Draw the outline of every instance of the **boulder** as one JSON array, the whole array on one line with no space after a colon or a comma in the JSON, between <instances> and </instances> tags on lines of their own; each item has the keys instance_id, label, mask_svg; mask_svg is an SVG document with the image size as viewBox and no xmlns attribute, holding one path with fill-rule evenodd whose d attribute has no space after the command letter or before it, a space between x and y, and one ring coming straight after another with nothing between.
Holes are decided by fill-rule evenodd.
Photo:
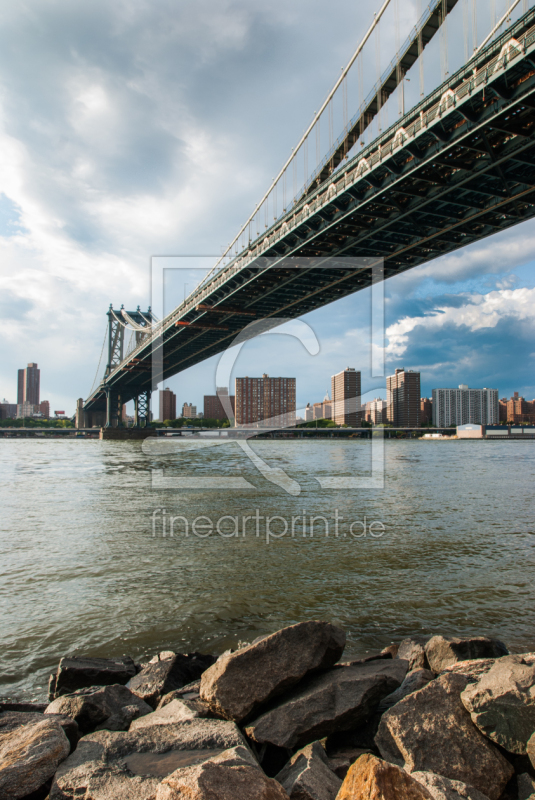
<instances>
[{"instance_id":1,"label":"boulder","mask_svg":"<svg viewBox=\"0 0 535 800\"><path fill-rule=\"evenodd\" d=\"M407 674L400 687L392 693L381 700L378 711L381 714L408 695L422 688L436 677L429 669L417 668Z\"/></svg>"},{"instance_id":2,"label":"boulder","mask_svg":"<svg viewBox=\"0 0 535 800\"><path fill-rule=\"evenodd\" d=\"M66 715L60 714L49 715L45 716L44 713L34 712L4 711L0 713L0 736L16 729L24 725L33 724L44 721L55 721L60 725L68 739L70 744L71 750L75 748L80 737L79 729L76 721Z\"/></svg>"},{"instance_id":3,"label":"boulder","mask_svg":"<svg viewBox=\"0 0 535 800\"><path fill-rule=\"evenodd\" d=\"M260 706L293 686L310 672L329 668L340 659L345 645L345 633L340 629L326 622L308 621L285 628L233 653L224 653L211 668L204 673L201 680L200 698L209 704L213 711L228 719L241 722Z\"/></svg>"},{"instance_id":4,"label":"boulder","mask_svg":"<svg viewBox=\"0 0 535 800\"><path fill-rule=\"evenodd\" d=\"M361 756L365 754L370 754L372 750L357 747L346 744L331 744L332 736L326 740L326 749L329 765L332 771L343 781L351 765Z\"/></svg>"},{"instance_id":5,"label":"boulder","mask_svg":"<svg viewBox=\"0 0 535 800\"><path fill-rule=\"evenodd\" d=\"M469 683L477 682L481 676L487 673L497 662L497 658L482 658L477 659L462 661L447 667L442 674L448 673L461 674L469 679ZM527 665L535 664L535 653L523 653L522 658Z\"/></svg>"},{"instance_id":6,"label":"boulder","mask_svg":"<svg viewBox=\"0 0 535 800\"><path fill-rule=\"evenodd\" d=\"M483 734L511 753L522 754L527 753L527 743L535 728L535 664L527 664L520 654L497 659L489 671L481 675L478 681L467 686L461 695L461 699L475 724Z\"/></svg>"},{"instance_id":7,"label":"boulder","mask_svg":"<svg viewBox=\"0 0 535 800\"><path fill-rule=\"evenodd\" d=\"M200 718L201 714L187 701L176 699L152 712L131 722L130 730L137 730L144 727L149 727L153 725L163 725L172 724L189 720Z\"/></svg>"},{"instance_id":8,"label":"boulder","mask_svg":"<svg viewBox=\"0 0 535 800\"><path fill-rule=\"evenodd\" d=\"M267 743L286 748L299 747L338 731L348 730L362 724L373 712L382 698L389 694L401 684L406 672L406 662L396 659L383 659L350 666L337 666L327 672L309 677L288 693L275 705L252 721L246 728L247 734L257 743Z\"/></svg>"},{"instance_id":9,"label":"boulder","mask_svg":"<svg viewBox=\"0 0 535 800\"><path fill-rule=\"evenodd\" d=\"M165 777L179 768L190 766L230 748L247 745L242 735L234 723L220 720L192 720L172 725L160 725L129 732L117 732L101 731L83 737L74 753L62 763L56 773L50 792L49 800L62 800L73 797L89 797L93 800L114 800L118 798L132 800L154 800L159 783Z\"/></svg>"},{"instance_id":10,"label":"boulder","mask_svg":"<svg viewBox=\"0 0 535 800\"><path fill-rule=\"evenodd\" d=\"M336 800L434 800L428 790L403 770L372 755L362 755L351 767L345 779L337 796Z\"/></svg>"},{"instance_id":11,"label":"boulder","mask_svg":"<svg viewBox=\"0 0 535 800\"><path fill-rule=\"evenodd\" d=\"M182 800L186 798L192 800L254 800L288 800L288 796L280 784L275 780L266 776L259 767L248 748L239 746L192 766L178 769L163 780L158 788L155 800Z\"/></svg>"},{"instance_id":12,"label":"boulder","mask_svg":"<svg viewBox=\"0 0 535 800\"><path fill-rule=\"evenodd\" d=\"M69 716L76 721L82 733L87 734L98 728L117 731L122 730L127 730L132 720L140 716L152 713L152 708L122 685L86 688L71 694L59 697L47 707L45 714L61 714Z\"/></svg>"},{"instance_id":13,"label":"boulder","mask_svg":"<svg viewBox=\"0 0 535 800\"><path fill-rule=\"evenodd\" d=\"M489 800L488 796L460 781L452 780L430 772L413 772L412 777L427 788L434 800Z\"/></svg>"},{"instance_id":14,"label":"boulder","mask_svg":"<svg viewBox=\"0 0 535 800\"><path fill-rule=\"evenodd\" d=\"M437 678L418 691L409 695L383 714L375 740L382 757L405 768L408 772L421 771L433 772L471 785L493 800L497 800L513 773L513 767L480 732L474 725L459 696L467 685L467 679L461 675L447 674Z\"/></svg>"},{"instance_id":15,"label":"boulder","mask_svg":"<svg viewBox=\"0 0 535 800\"><path fill-rule=\"evenodd\" d=\"M59 696L65 695L86 687L120 684L125 685L136 673L136 668L132 659L128 657L120 657L111 659L84 657L65 657L60 660L56 673L51 676L49 684L49 702Z\"/></svg>"},{"instance_id":16,"label":"boulder","mask_svg":"<svg viewBox=\"0 0 535 800\"><path fill-rule=\"evenodd\" d=\"M429 666L425 652L425 646L431 637L423 635L417 635L405 639L400 643L397 656L409 662L409 671L428 668Z\"/></svg>"},{"instance_id":17,"label":"boulder","mask_svg":"<svg viewBox=\"0 0 535 800\"><path fill-rule=\"evenodd\" d=\"M193 710L197 711L199 717L216 718L223 718L219 715L214 713L206 702L200 699L200 680L187 685L181 689L175 690L164 695L156 707L157 711L175 699L183 701Z\"/></svg>"},{"instance_id":18,"label":"boulder","mask_svg":"<svg viewBox=\"0 0 535 800\"><path fill-rule=\"evenodd\" d=\"M518 800L530 800L531 796L535 794L535 781L533 777L527 773L524 773L517 775L517 788Z\"/></svg>"},{"instance_id":19,"label":"boulder","mask_svg":"<svg viewBox=\"0 0 535 800\"><path fill-rule=\"evenodd\" d=\"M528 741L526 749L527 754L529 757L532 766L535 768L535 734L534 732Z\"/></svg>"},{"instance_id":20,"label":"boulder","mask_svg":"<svg viewBox=\"0 0 535 800\"><path fill-rule=\"evenodd\" d=\"M145 665L141 671L128 682L127 686L135 694L155 709L163 696L174 690L179 689L190 683L199 679L206 669L214 663L215 657L198 653L188 654L172 654L165 653L166 657Z\"/></svg>"},{"instance_id":21,"label":"boulder","mask_svg":"<svg viewBox=\"0 0 535 800\"><path fill-rule=\"evenodd\" d=\"M52 719L44 719L36 722L18 726L11 730L0 733L0 797L4 800L17 800L37 790L51 778L60 763L69 755L70 747L68 739L59 723Z\"/></svg>"},{"instance_id":22,"label":"boulder","mask_svg":"<svg viewBox=\"0 0 535 800\"><path fill-rule=\"evenodd\" d=\"M341 779L334 774L329 760L322 745L318 742L314 742L296 753L285 767L275 776L277 781L282 785L291 800L335 800L342 783Z\"/></svg>"},{"instance_id":23,"label":"boulder","mask_svg":"<svg viewBox=\"0 0 535 800\"><path fill-rule=\"evenodd\" d=\"M442 672L447 667L460 661L484 658L498 658L509 654L505 645L500 640L484 637L473 637L464 639L453 637L446 637L438 635L431 638L425 646L425 653L431 670L437 674Z\"/></svg>"}]
</instances>

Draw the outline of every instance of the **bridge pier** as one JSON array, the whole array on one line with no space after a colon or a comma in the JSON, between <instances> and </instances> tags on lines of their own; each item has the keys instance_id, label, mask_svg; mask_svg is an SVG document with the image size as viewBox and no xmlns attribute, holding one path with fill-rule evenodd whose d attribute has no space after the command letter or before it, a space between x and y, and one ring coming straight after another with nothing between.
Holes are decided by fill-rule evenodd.
<instances>
[{"instance_id":1,"label":"bridge pier","mask_svg":"<svg viewBox=\"0 0 535 800\"><path fill-rule=\"evenodd\" d=\"M106 419L105 428L114 428L121 427L122 423L122 409L121 396L119 392L107 388L106 395Z\"/></svg>"},{"instance_id":2,"label":"bridge pier","mask_svg":"<svg viewBox=\"0 0 535 800\"><path fill-rule=\"evenodd\" d=\"M150 403L151 399L151 390L147 390L134 398L134 428L144 428L149 426L151 421Z\"/></svg>"}]
</instances>

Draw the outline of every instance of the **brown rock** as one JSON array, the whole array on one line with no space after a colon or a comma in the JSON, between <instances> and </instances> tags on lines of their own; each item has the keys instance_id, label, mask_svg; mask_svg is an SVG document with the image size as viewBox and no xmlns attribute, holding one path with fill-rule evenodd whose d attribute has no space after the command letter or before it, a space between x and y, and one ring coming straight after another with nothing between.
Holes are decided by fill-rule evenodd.
<instances>
[{"instance_id":1,"label":"brown rock","mask_svg":"<svg viewBox=\"0 0 535 800\"><path fill-rule=\"evenodd\" d=\"M17 727L7 732L0 732L0 797L4 800L17 800L39 789L55 772L59 764L68 756L70 748L69 742L59 723L54 720L44 720Z\"/></svg>"},{"instance_id":2,"label":"brown rock","mask_svg":"<svg viewBox=\"0 0 535 800\"><path fill-rule=\"evenodd\" d=\"M527 754L529 757L532 766L535 768L535 732L528 741L526 749Z\"/></svg>"},{"instance_id":3,"label":"brown rock","mask_svg":"<svg viewBox=\"0 0 535 800\"><path fill-rule=\"evenodd\" d=\"M454 637L434 636L425 644L425 653L431 670L437 674L453 664L465 660L485 658L498 658L509 654L505 645L500 640L484 637L474 637L463 639Z\"/></svg>"},{"instance_id":4,"label":"brown rock","mask_svg":"<svg viewBox=\"0 0 535 800\"><path fill-rule=\"evenodd\" d=\"M195 720L181 723L155 726L127 732L115 732L101 731L83 737L74 753L61 764L54 777L49 800L64 800L77 797L98 800L154 800L157 789L162 779L179 768L191 766L236 746L245 746L245 740L234 723L220 720Z\"/></svg>"},{"instance_id":5,"label":"brown rock","mask_svg":"<svg viewBox=\"0 0 535 800\"><path fill-rule=\"evenodd\" d=\"M417 635L405 639L400 643L397 656L409 662L409 671L428 668L429 666L425 652L425 646L431 637L423 635Z\"/></svg>"},{"instance_id":6,"label":"brown rock","mask_svg":"<svg viewBox=\"0 0 535 800\"><path fill-rule=\"evenodd\" d=\"M404 767L408 772L421 771L433 772L471 785L493 800L497 800L513 773L513 767L488 741L474 725L460 698L461 693L467 685L467 679L461 675L447 674L439 677L423 688L400 701L383 715L375 741L384 759Z\"/></svg>"},{"instance_id":7,"label":"brown rock","mask_svg":"<svg viewBox=\"0 0 535 800\"><path fill-rule=\"evenodd\" d=\"M68 716L60 714L48 715L46 717L44 713L32 712L4 711L0 713L0 734L4 734L14 730L24 725L33 724L44 721L55 721L60 725L68 739L72 750L75 748L80 737L79 729L76 721Z\"/></svg>"},{"instance_id":8,"label":"brown rock","mask_svg":"<svg viewBox=\"0 0 535 800\"><path fill-rule=\"evenodd\" d=\"M285 767L275 776L277 781L282 785L291 800L334 800L342 783L341 779L335 774L323 747L320 742L314 742L296 753Z\"/></svg>"},{"instance_id":9,"label":"brown rock","mask_svg":"<svg viewBox=\"0 0 535 800\"><path fill-rule=\"evenodd\" d=\"M415 669L408 673L399 688L389 695L381 700L379 707L379 713L382 713L408 695L422 688L435 678L434 673L426 669Z\"/></svg>"},{"instance_id":10,"label":"brown rock","mask_svg":"<svg viewBox=\"0 0 535 800\"><path fill-rule=\"evenodd\" d=\"M531 796L535 794L535 779L528 773L523 773L518 775L517 776L517 786L518 800L530 800Z\"/></svg>"},{"instance_id":11,"label":"brown rock","mask_svg":"<svg viewBox=\"0 0 535 800\"><path fill-rule=\"evenodd\" d=\"M136 673L135 665L132 659L128 657L121 657L109 659L86 657L65 657L60 660L56 673L52 675L49 687L49 698L50 702L60 695L69 694L82 688L118 684L126 684Z\"/></svg>"},{"instance_id":12,"label":"brown rock","mask_svg":"<svg viewBox=\"0 0 535 800\"><path fill-rule=\"evenodd\" d=\"M151 713L152 709L149 705L132 693L126 686L119 685L86 688L72 694L59 697L47 707L45 714L63 714L70 717L77 722L81 732L85 734L92 732L98 728L110 730L126 730L133 719Z\"/></svg>"},{"instance_id":13,"label":"brown rock","mask_svg":"<svg viewBox=\"0 0 535 800\"><path fill-rule=\"evenodd\" d=\"M214 663L215 657L196 653L184 655L180 654L162 653L165 657L148 664L134 677L128 682L127 687L136 695L155 709L162 697L170 692L181 688L190 683L199 679L206 669Z\"/></svg>"},{"instance_id":14,"label":"brown rock","mask_svg":"<svg viewBox=\"0 0 535 800\"><path fill-rule=\"evenodd\" d=\"M461 694L461 699L465 707L469 712L474 723L485 735L511 753L525 754L528 740L535 729L535 664L527 664L520 654L497 659L489 671L482 675L477 682L469 685Z\"/></svg>"},{"instance_id":15,"label":"brown rock","mask_svg":"<svg viewBox=\"0 0 535 800\"><path fill-rule=\"evenodd\" d=\"M247 747L239 746L224 752L199 764L177 770L164 779L159 786L156 795L156 800L229 800L288 800L288 795L277 781L265 776Z\"/></svg>"},{"instance_id":16,"label":"brown rock","mask_svg":"<svg viewBox=\"0 0 535 800\"><path fill-rule=\"evenodd\" d=\"M428 789L434 800L490 800L487 796L475 789L462 782L448 779L443 776L428 772L414 772L411 776Z\"/></svg>"},{"instance_id":17,"label":"brown rock","mask_svg":"<svg viewBox=\"0 0 535 800\"><path fill-rule=\"evenodd\" d=\"M348 730L362 724L376 708L381 699L400 685L406 671L406 662L396 659L382 659L350 666L338 666L322 674L310 677L288 693L273 707L252 721L246 728L247 734L258 743L267 743L286 748L299 747L338 731Z\"/></svg>"},{"instance_id":18,"label":"brown rock","mask_svg":"<svg viewBox=\"0 0 535 800\"><path fill-rule=\"evenodd\" d=\"M293 686L308 673L330 667L339 660L345 645L345 633L339 628L325 622L309 621L285 628L233 653L224 653L214 665L202 675L200 697L216 712L225 718L241 722L262 704Z\"/></svg>"},{"instance_id":19,"label":"brown rock","mask_svg":"<svg viewBox=\"0 0 535 800\"><path fill-rule=\"evenodd\" d=\"M426 788L419 783L403 770L372 755L363 755L351 767L335 800L433 800L433 797Z\"/></svg>"},{"instance_id":20,"label":"brown rock","mask_svg":"<svg viewBox=\"0 0 535 800\"><path fill-rule=\"evenodd\" d=\"M132 721L129 730L137 730L144 727L149 727L153 725L167 725L194 719L199 718L201 716L195 708L186 701L180 699L176 699L155 711Z\"/></svg>"}]
</instances>

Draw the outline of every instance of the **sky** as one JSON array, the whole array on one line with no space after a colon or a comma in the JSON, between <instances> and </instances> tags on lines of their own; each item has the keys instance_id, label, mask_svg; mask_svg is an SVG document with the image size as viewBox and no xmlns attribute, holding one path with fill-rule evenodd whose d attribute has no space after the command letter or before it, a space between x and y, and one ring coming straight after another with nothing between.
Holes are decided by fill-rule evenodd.
<instances>
[{"instance_id":1,"label":"sky","mask_svg":"<svg viewBox=\"0 0 535 800\"><path fill-rule=\"evenodd\" d=\"M150 303L150 268L153 257L174 255L190 268L201 255L211 264L238 231L301 136L379 8L380 2L297 0L186 0L181 2L133 0L84 4L65 0L25 0L0 7L0 317L2 324L0 399L16 402L16 369L37 361L41 370L41 397L73 414L77 397L87 397L95 380L110 306L145 307ZM516 391L530 399L535 398L535 222L528 222L385 282L386 374L398 366L421 371L422 397L435 388L465 384L498 388L501 397ZM384 379L370 377L370 296L365 290L303 318L319 344L313 353L294 335L271 334L244 345L231 374L297 376L298 406L321 400L330 387L330 376L349 365L362 371L363 389L370 397L385 396ZM385 66L400 37L418 16L418 0L401 0L397 13L385 18L380 37L364 61L364 92L372 85L377 58ZM180 405L187 400L202 408L203 395L214 392L216 361L211 360L168 381ZM425 70L426 92L440 79L440 50L430 45ZM463 37L450 35L458 23L452 20L448 44L451 71L463 57ZM487 3L478 2L478 39L488 32ZM166 298L172 306L184 298L180 277ZM407 85L406 104L417 98L418 77L414 74ZM350 115L356 112L354 93L349 92ZM504 0L494 0L498 17Z\"/></svg>"}]
</instances>

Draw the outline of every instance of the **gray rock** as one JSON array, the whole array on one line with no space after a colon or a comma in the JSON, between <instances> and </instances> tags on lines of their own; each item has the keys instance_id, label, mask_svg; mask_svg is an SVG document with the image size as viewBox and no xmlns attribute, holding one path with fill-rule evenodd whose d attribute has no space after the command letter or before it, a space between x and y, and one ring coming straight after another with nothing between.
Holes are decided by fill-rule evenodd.
<instances>
[{"instance_id":1,"label":"gray rock","mask_svg":"<svg viewBox=\"0 0 535 800\"><path fill-rule=\"evenodd\" d=\"M517 786L518 800L529 800L532 795L535 794L535 781L529 773L524 773L517 776Z\"/></svg>"},{"instance_id":2,"label":"gray rock","mask_svg":"<svg viewBox=\"0 0 535 800\"><path fill-rule=\"evenodd\" d=\"M177 654L163 653L166 657L148 664L133 678L127 684L128 688L135 694L155 709L163 696L188 684L199 679L206 669L215 662L215 657L198 653L188 654Z\"/></svg>"},{"instance_id":3,"label":"gray rock","mask_svg":"<svg viewBox=\"0 0 535 800\"><path fill-rule=\"evenodd\" d=\"M0 715L0 736L12 731L21 726L41 722L45 720L49 721L51 720L56 722L60 725L68 739L72 750L75 748L80 737L79 729L76 721L68 716L62 714L46 715L43 713L33 712L3 711Z\"/></svg>"},{"instance_id":4,"label":"gray rock","mask_svg":"<svg viewBox=\"0 0 535 800\"><path fill-rule=\"evenodd\" d=\"M309 621L285 628L233 653L224 653L214 665L202 675L200 697L217 713L226 718L239 722L245 719L262 704L283 693L310 672L325 669L336 663L342 654L345 644L345 633L339 628L325 622Z\"/></svg>"},{"instance_id":5,"label":"gray rock","mask_svg":"<svg viewBox=\"0 0 535 800\"><path fill-rule=\"evenodd\" d=\"M375 709L382 698L389 694L401 684L406 672L406 662L398 659L384 659L351 666L338 666L322 674L310 677L288 693L273 707L252 721L246 728L247 734L257 743L267 743L287 748L299 747L338 731L354 728L363 723Z\"/></svg>"},{"instance_id":6,"label":"gray rock","mask_svg":"<svg viewBox=\"0 0 535 800\"><path fill-rule=\"evenodd\" d=\"M464 782L485 794L492 800L497 800L513 773L513 767L480 732L474 725L460 698L461 693L467 685L467 679L461 675L448 674L440 676L418 691L407 696L383 715L375 741L383 758L404 768L411 773L416 771L433 772L454 780Z\"/></svg>"},{"instance_id":7,"label":"gray rock","mask_svg":"<svg viewBox=\"0 0 535 800\"><path fill-rule=\"evenodd\" d=\"M432 636L426 635L418 635L404 639L399 646L397 657L407 660L409 664L409 671L428 668L429 666L425 652L425 646Z\"/></svg>"},{"instance_id":8,"label":"gray rock","mask_svg":"<svg viewBox=\"0 0 535 800\"><path fill-rule=\"evenodd\" d=\"M428 789L434 800L489 800L489 798L476 789L460 781L451 780L443 776L428 772L413 772L411 776Z\"/></svg>"},{"instance_id":9,"label":"gray rock","mask_svg":"<svg viewBox=\"0 0 535 800\"><path fill-rule=\"evenodd\" d=\"M505 645L500 640L484 637L474 637L463 639L454 637L434 636L425 644L425 653L431 670L438 674L451 665L461 661L483 658L498 658L509 654Z\"/></svg>"},{"instance_id":10,"label":"gray rock","mask_svg":"<svg viewBox=\"0 0 535 800\"><path fill-rule=\"evenodd\" d=\"M201 716L197 710L187 701L176 699L153 712L148 714L133 721L130 726L130 730L137 730L144 727L149 727L153 725L163 725L172 724L189 720L200 718Z\"/></svg>"},{"instance_id":11,"label":"gray rock","mask_svg":"<svg viewBox=\"0 0 535 800\"><path fill-rule=\"evenodd\" d=\"M0 797L4 800L17 800L37 790L51 778L60 763L68 756L70 748L69 742L62 728L57 721L46 719L20 726L0 734Z\"/></svg>"},{"instance_id":12,"label":"gray rock","mask_svg":"<svg viewBox=\"0 0 535 800\"><path fill-rule=\"evenodd\" d=\"M422 688L436 677L430 670L419 668L408 672L400 687L392 693L381 700L378 711L381 714L408 695Z\"/></svg>"},{"instance_id":13,"label":"gray rock","mask_svg":"<svg viewBox=\"0 0 535 800\"><path fill-rule=\"evenodd\" d=\"M471 715L472 720L482 733L511 753L522 754L527 753L527 743L535 728L535 664L527 665L520 654L498 659L487 673L482 675L477 682L469 685L461 694L462 702Z\"/></svg>"},{"instance_id":14,"label":"gray rock","mask_svg":"<svg viewBox=\"0 0 535 800\"><path fill-rule=\"evenodd\" d=\"M322 745L318 742L314 742L296 753L276 777L287 793L291 800L335 800L342 783L332 770L330 762Z\"/></svg>"},{"instance_id":15,"label":"gray rock","mask_svg":"<svg viewBox=\"0 0 535 800\"><path fill-rule=\"evenodd\" d=\"M72 694L59 697L47 707L45 714L64 714L76 720L81 732L85 734L92 732L98 728L110 730L126 730L134 718L152 713L152 709L149 705L130 692L126 686L118 685L86 688Z\"/></svg>"},{"instance_id":16,"label":"gray rock","mask_svg":"<svg viewBox=\"0 0 535 800\"><path fill-rule=\"evenodd\" d=\"M234 723L220 720L194 720L172 725L160 725L129 732L117 732L99 731L82 738L75 752L60 765L53 782L49 800L63 800L74 797L89 797L93 800L115 800L125 798L129 800L153 800L161 780L179 768L189 766L233 747L246 746L244 738Z\"/></svg>"},{"instance_id":17,"label":"gray rock","mask_svg":"<svg viewBox=\"0 0 535 800\"><path fill-rule=\"evenodd\" d=\"M178 769L162 781L157 791L156 800L182 800L187 797L193 800L263 800L288 800L288 796L280 784L275 780L267 777L259 767L253 756L247 748L238 746L195 765Z\"/></svg>"},{"instance_id":18,"label":"gray rock","mask_svg":"<svg viewBox=\"0 0 535 800\"><path fill-rule=\"evenodd\" d=\"M198 717L213 718L222 718L221 716L213 712L208 703L200 699L200 680L186 686L181 689L170 692L163 696L156 707L157 711L174 700L180 700L185 702L192 710L196 711Z\"/></svg>"},{"instance_id":19,"label":"gray rock","mask_svg":"<svg viewBox=\"0 0 535 800\"><path fill-rule=\"evenodd\" d=\"M495 665L498 659L494 658L482 658L463 661L451 665L443 670L442 674L451 673L460 674L468 678L469 683L477 682L481 676L489 672L491 668ZM535 664L535 653L525 653L520 655L525 663L529 665ZM503 656L499 658L507 658L507 656Z\"/></svg>"},{"instance_id":20,"label":"gray rock","mask_svg":"<svg viewBox=\"0 0 535 800\"><path fill-rule=\"evenodd\" d=\"M120 684L125 685L136 673L136 668L132 659L128 657L120 657L111 659L84 657L65 657L60 660L56 673L52 675L49 687L49 701L54 700L57 696L65 695L86 687Z\"/></svg>"}]
</instances>

